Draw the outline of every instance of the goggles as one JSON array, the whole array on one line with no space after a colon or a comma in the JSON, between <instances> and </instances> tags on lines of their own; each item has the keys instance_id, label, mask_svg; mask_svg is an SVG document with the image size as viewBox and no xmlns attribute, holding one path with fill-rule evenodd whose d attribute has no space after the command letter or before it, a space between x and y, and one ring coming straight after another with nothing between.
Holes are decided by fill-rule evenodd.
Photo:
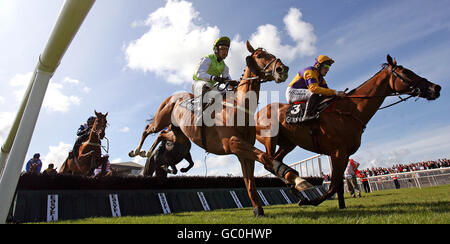
<instances>
[{"instance_id":1,"label":"goggles","mask_svg":"<svg viewBox=\"0 0 450 244\"><path fill-rule=\"evenodd\" d=\"M323 64L322 66L323 68L330 69L331 65L329 65Z\"/></svg>"}]
</instances>

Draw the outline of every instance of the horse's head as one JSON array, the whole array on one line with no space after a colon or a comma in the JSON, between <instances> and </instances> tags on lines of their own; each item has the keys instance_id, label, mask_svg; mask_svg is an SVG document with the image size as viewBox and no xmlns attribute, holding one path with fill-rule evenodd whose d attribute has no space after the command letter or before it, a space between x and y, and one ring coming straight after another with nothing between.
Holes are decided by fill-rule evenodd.
<instances>
[{"instance_id":1,"label":"horse's head","mask_svg":"<svg viewBox=\"0 0 450 244\"><path fill-rule=\"evenodd\" d=\"M94 110L96 117L97 117L94 123L93 130L98 134L99 138L99 139L103 139L105 136L105 132L107 125L107 120L106 118L108 114L108 111L106 114L98 113L98 112Z\"/></svg>"},{"instance_id":2,"label":"horse's head","mask_svg":"<svg viewBox=\"0 0 450 244\"><path fill-rule=\"evenodd\" d=\"M410 70L399 65L397 63L389 54L387 57L387 64L386 64L390 71L391 77L389 82L391 89L395 92L402 94L408 94L424 98L428 100L433 100L437 99L440 95L441 86L440 86L429 81L425 78L421 77Z\"/></svg>"},{"instance_id":3,"label":"horse's head","mask_svg":"<svg viewBox=\"0 0 450 244\"><path fill-rule=\"evenodd\" d=\"M251 72L255 74L264 81L275 80L276 83L280 83L285 81L288 76L289 67L284 65L281 60L277 58L273 55L269 53L263 48L254 49L251 44L247 40L246 45L248 50L251 54L246 58L247 66Z\"/></svg>"}]
</instances>

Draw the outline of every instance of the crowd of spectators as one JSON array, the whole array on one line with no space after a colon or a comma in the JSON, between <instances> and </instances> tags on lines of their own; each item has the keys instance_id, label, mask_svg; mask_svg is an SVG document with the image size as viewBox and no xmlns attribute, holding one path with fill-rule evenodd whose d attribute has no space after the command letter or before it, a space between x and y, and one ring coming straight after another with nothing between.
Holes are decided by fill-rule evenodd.
<instances>
[{"instance_id":1,"label":"crowd of spectators","mask_svg":"<svg viewBox=\"0 0 450 244\"><path fill-rule=\"evenodd\" d=\"M445 159L439 159L436 161L428 161L413 163L405 165L406 164L400 164L394 165L389 168L384 168L380 167L376 168L375 167L362 169L358 171L364 175L361 176L368 177L383 175L387 175L391 174L408 172L440 168L450 167L450 159L443 158ZM331 181L331 176L329 175L323 175L325 181Z\"/></svg>"},{"instance_id":2,"label":"crowd of spectators","mask_svg":"<svg viewBox=\"0 0 450 244\"><path fill-rule=\"evenodd\" d=\"M376 168L375 167L359 170L363 173L368 177L381 175L385 175L397 173L402 173L407 172L424 170L433 169L439 168L450 167L450 160L445 158L443 159L439 159L436 161L428 161L413 163L405 165L406 164L401 164L393 165L392 167L388 168L384 168L380 167Z\"/></svg>"}]
</instances>

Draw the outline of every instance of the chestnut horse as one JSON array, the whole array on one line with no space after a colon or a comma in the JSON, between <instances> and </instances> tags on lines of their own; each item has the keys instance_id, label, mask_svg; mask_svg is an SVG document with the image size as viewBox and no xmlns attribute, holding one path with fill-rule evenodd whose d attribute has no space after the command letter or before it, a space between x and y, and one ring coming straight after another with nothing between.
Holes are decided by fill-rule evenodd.
<instances>
[{"instance_id":1,"label":"chestnut horse","mask_svg":"<svg viewBox=\"0 0 450 244\"><path fill-rule=\"evenodd\" d=\"M76 162L72 156L72 158L68 157L64 162L59 172L59 173L70 174L75 174L91 176L93 175L95 169L101 165L106 165L109 156L102 156L101 151L101 141L105 136L105 130L107 126L107 118L108 113L104 114L94 111L96 116L95 120L89 135L89 139L80 146Z\"/></svg>"},{"instance_id":2,"label":"chestnut horse","mask_svg":"<svg viewBox=\"0 0 450 244\"><path fill-rule=\"evenodd\" d=\"M254 147L256 140L256 132L254 118L259 97L261 83L273 80L277 83L284 82L287 78L289 68L283 64L280 60L262 48L254 49L248 41L246 42L247 50L251 53L246 59L247 65L241 80L236 89L236 96L228 100L228 95L233 92L227 92L227 102L218 104L212 114L213 121L210 125L202 127L194 123L196 115L181 105L184 100L193 98L193 94L188 93L176 94L166 99L159 108L152 123L148 125L143 133L141 140L137 148L128 155L132 157L137 155L152 156L141 150L144 140L149 134L157 133L171 124L180 128L182 133L174 135L187 138L210 153L218 155L226 155L233 154L237 156L240 162L243 176L254 211L255 216L264 216L261 202L258 196L254 179L254 168L255 160L263 164L266 169L292 184L299 190L313 187L307 181L299 177L293 169L279 162L275 161L264 152Z\"/></svg>"},{"instance_id":3,"label":"chestnut horse","mask_svg":"<svg viewBox=\"0 0 450 244\"><path fill-rule=\"evenodd\" d=\"M309 201L303 200L298 204L318 205L332 195L337 192L340 208L345 208L343 180L343 174L349 160L349 156L355 153L360 146L361 138L367 123L377 111L387 96L405 94L426 98L428 100L436 100L440 95L441 87L428 81L409 70L399 65L388 54L387 62L378 73L357 88L348 93L346 97L336 100L328 109L321 113L319 119L310 121L297 125L287 124L285 121L288 104L270 104L257 113L257 140L264 144L267 153L275 159L280 161L297 146L313 152L330 156L332 163L332 175L331 184L328 192L318 199ZM261 131L271 127L278 127L279 131L270 135L261 135ZM277 110L270 109L273 105L278 106ZM271 114L265 117L259 114ZM275 152L277 144L280 148ZM274 118L276 119L267 119L267 117Z\"/></svg>"}]
</instances>

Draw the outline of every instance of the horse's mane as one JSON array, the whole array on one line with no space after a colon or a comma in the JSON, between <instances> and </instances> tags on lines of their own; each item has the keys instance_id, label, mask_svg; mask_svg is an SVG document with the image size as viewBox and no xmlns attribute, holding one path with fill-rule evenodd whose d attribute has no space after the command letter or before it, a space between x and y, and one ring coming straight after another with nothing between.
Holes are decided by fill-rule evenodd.
<instances>
[{"instance_id":1,"label":"horse's mane","mask_svg":"<svg viewBox=\"0 0 450 244\"><path fill-rule=\"evenodd\" d=\"M348 94L349 95L351 95L358 89L364 85L371 80L372 80L372 78L376 76L382 71L389 65L388 63L384 63L382 64L381 65L381 69L371 77L367 80L357 87L351 90Z\"/></svg>"}]
</instances>

